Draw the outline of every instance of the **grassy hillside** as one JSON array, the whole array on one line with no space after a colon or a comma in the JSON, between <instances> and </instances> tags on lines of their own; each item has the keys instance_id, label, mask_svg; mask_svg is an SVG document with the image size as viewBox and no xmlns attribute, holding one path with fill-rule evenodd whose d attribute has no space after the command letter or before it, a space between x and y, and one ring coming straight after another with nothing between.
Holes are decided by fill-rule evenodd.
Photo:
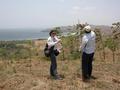
<instances>
[{"instance_id":1,"label":"grassy hillside","mask_svg":"<svg viewBox=\"0 0 120 90\"><path fill-rule=\"evenodd\" d=\"M81 77L81 54L78 50L80 45L80 40L78 39L82 36L74 35L69 35L66 37L61 37L62 41L62 44L63 48L60 54L57 58L58 67L58 71L64 79L62 80L55 80L51 79L49 75L50 59L44 56L43 50L45 46L46 42L46 40L38 40L18 41L1 41L0 44L0 90L119 90L120 88L120 35L119 30L120 32L120 26L119 28L120 23L116 23L114 24L118 27L115 29L113 28L112 34L108 35L103 34L99 28L97 28L94 30L96 34L96 48L94 60L93 65L93 75L98 78L95 80L91 80L90 83L86 83L82 82Z\"/></svg>"},{"instance_id":2,"label":"grassy hillside","mask_svg":"<svg viewBox=\"0 0 120 90\"><path fill-rule=\"evenodd\" d=\"M1 42L0 47L0 90L119 90L120 86L120 63L119 52L118 49L115 53L115 62L113 62L112 57L112 52L109 48L105 47L105 56L106 58L104 60L103 54L103 50L99 49L96 50L95 59L93 69L93 74L98 78L95 80L91 80L91 82L89 83L83 83L81 79L81 63L80 54L77 50L79 45L78 45L76 37L72 37L62 38L63 42L63 50L59 56L57 57L58 65L58 72L65 78L62 80L52 80L49 75L49 71L50 63L49 58L46 58L43 53L43 49L45 45L46 41L46 40L23 41Z\"/></svg>"}]
</instances>

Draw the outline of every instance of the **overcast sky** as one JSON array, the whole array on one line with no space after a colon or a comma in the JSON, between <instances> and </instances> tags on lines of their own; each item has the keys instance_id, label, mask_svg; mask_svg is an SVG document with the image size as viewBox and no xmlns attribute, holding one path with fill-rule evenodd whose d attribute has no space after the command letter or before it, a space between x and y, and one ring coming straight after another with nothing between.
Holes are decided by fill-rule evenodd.
<instances>
[{"instance_id":1,"label":"overcast sky","mask_svg":"<svg viewBox=\"0 0 120 90\"><path fill-rule=\"evenodd\" d=\"M46 28L56 26L72 25L77 23L78 22L78 18L80 23L88 22L89 24L102 25L110 25L114 22L120 21L120 0L0 0L0 28Z\"/></svg>"}]
</instances>

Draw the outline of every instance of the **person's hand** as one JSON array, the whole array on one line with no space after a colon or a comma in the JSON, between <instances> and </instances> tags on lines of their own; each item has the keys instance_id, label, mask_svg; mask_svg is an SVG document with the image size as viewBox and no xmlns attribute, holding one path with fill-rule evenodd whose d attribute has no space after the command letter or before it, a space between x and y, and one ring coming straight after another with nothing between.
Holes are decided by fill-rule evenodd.
<instances>
[{"instance_id":1,"label":"person's hand","mask_svg":"<svg viewBox=\"0 0 120 90\"><path fill-rule=\"evenodd\" d=\"M80 46L78 51L81 52L81 46Z\"/></svg>"},{"instance_id":2,"label":"person's hand","mask_svg":"<svg viewBox=\"0 0 120 90\"><path fill-rule=\"evenodd\" d=\"M78 51L81 52L81 48L80 47Z\"/></svg>"},{"instance_id":3,"label":"person's hand","mask_svg":"<svg viewBox=\"0 0 120 90\"><path fill-rule=\"evenodd\" d=\"M61 42L61 39L60 39L56 42L59 43Z\"/></svg>"}]
</instances>

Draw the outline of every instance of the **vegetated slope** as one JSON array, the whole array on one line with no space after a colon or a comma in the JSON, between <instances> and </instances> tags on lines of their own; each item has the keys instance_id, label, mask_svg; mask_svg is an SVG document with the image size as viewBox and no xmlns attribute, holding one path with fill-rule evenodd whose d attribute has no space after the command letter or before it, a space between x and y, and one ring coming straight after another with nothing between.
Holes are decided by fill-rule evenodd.
<instances>
[{"instance_id":1,"label":"vegetated slope","mask_svg":"<svg viewBox=\"0 0 120 90\"><path fill-rule=\"evenodd\" d=\"M38 47L40 54L41 52L40 57L36 57L29 59L15 61L12 63L8 63L8 61L6 61L0 60L0 90L119 90L120 88L120 61L118 58L115 63L112 62L111 57L111 53L108 49L107 52L107 57L106 61L102 61L99 55L99 52L96 52L95 56L95 60L93 64L93 75L97 77L97 79L95 80L91 80L90 83L86 83L82 82L81 77L81 59L75 60L65 60L63 61L58 57L57 63L58 61L58 71L62 76L65 79L61 80L54 80L50 78L49 73L50 62L49 59L47 61L46 59L43 55L43 49L45 42L45 41L40 40L42 41L36 41L37 49ZM44 45L43 43L44 41Z\"/></svg>"}]
</instances>

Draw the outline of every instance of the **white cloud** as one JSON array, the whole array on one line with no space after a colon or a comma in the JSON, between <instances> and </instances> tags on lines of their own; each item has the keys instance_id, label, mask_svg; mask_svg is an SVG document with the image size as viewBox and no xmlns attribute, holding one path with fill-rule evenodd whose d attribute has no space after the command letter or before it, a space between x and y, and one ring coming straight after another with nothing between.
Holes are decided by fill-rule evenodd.
<instances>
[{"instance_id":1,"label":"white cloud","mask_svg":"<svg viewBox=\"0 0 120 90\"><path fill-rule=\"evenodd\" d=\"M80 7L79 6L75 6L71 8L74 10L80 10Z\"/></svg>"},{"instance_id":2,"label":"white cloud","mask_svg":"<svg viewBox=\"0 0 120 90\"><path fill-rule=\"evenodd\" d=\"M61 2L65 2L65 0L58 0Z\"/></svg>"},{"instance_id":3,"label":"white cloud","mask_svg":"<svg viewBox=\"0 0 120 90\"><path fill-rule=\"evenodd\" d=\"M79 15L81 10L82 9L78 6L73 6L71 12L73 15Z\"/></svg>"},{"instance_id":4,"label":"white cloud","mask_svg":"<svg viewBox=\"0 0 120 90\"><path fill-rule=\"evenodd\" d=\"M96 9L96 7L92 6L86 6L88 7L84 7L83 10L90 11L92 11Z\"/></svg>"},{"instance_id":5,"label":"white cloud","mask_svg":"<svg viewBox=\"0 0 120 90\"><path fill-rule=\"evenodd\" d=\"M95 9L96 11L96 7L90 6L85 7L73 6L71 10L71 13L75 15L81 15L79 14L83 13L87 14L94 11Z\"/></svg>"}]
</instances>

